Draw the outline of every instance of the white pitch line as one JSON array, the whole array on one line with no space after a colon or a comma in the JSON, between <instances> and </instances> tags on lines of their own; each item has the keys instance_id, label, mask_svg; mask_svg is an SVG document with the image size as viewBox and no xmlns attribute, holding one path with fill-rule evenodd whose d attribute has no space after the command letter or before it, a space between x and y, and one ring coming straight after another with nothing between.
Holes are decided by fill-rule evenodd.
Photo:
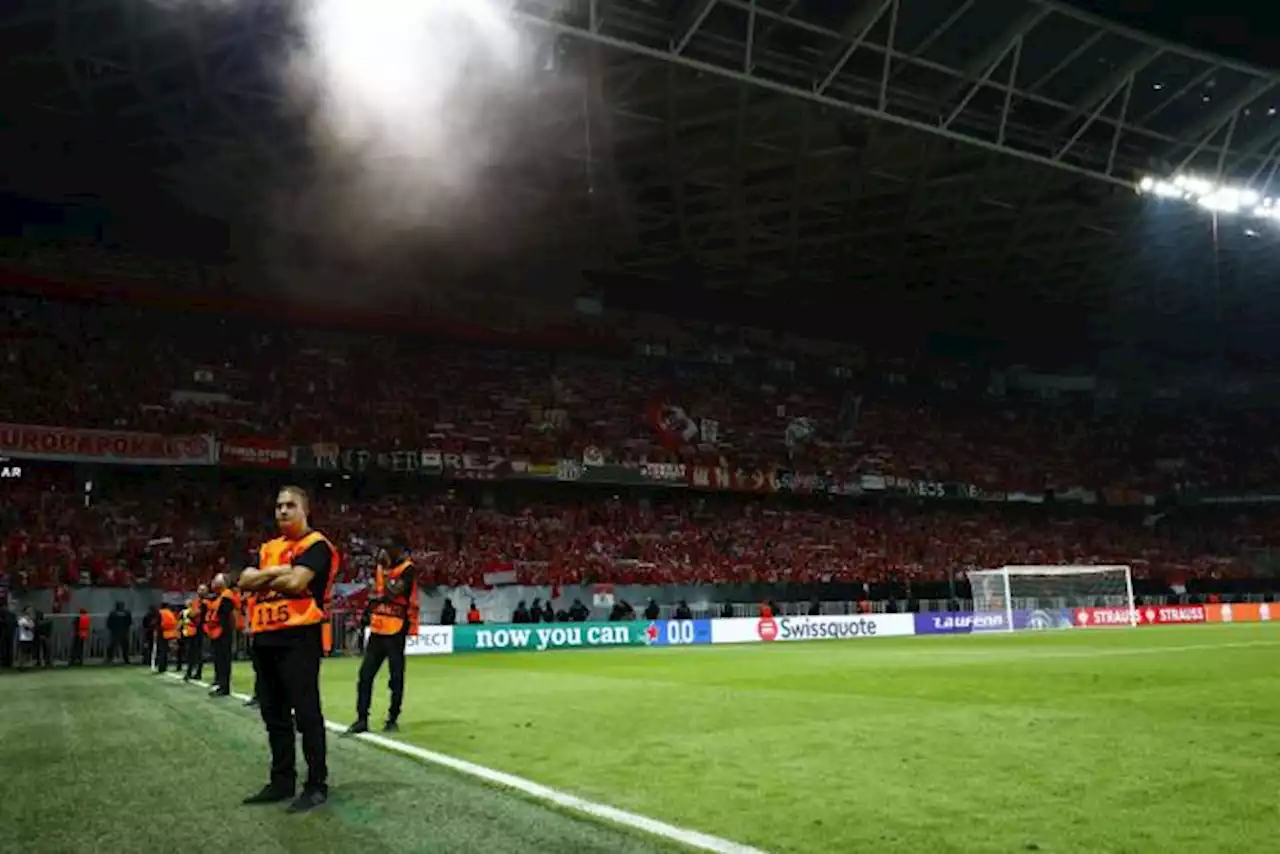
<instances>
[{"instance_id":1,"label":"white pitch line","mask_svg":"<svg viewBox=\"0 0 1280 854\"><path fill-rule=\"evenodd\" d=\"M514 790L533 798L607 822L641 831L697 850L725 854L768 854L762 850L595 802L510 774L373 733L365 733L352 737L426 763L449 768L455 771L505 788ZM347 727L325 719L326 730L344 734ZM193 680L189 683L208 689L212 687L209 683ZM248 702L250 695L234 693L230 696ZM182 677L173 672L165 672L166 677L179 681Z\"/></svg>"}]
</instances>

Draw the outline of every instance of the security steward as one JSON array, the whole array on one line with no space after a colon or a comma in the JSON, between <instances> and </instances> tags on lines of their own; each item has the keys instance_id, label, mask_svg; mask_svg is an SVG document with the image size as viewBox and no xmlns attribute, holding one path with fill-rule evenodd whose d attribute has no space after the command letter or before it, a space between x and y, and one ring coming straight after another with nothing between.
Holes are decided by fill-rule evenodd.
<instances>
[{"instance_id":1,"label":"security steward","mask_svg":"<svg viewBox=\"0 0 1280 854\"><path fill-rule=\"evenodd\" d=\"M269 783L259 792L243 801L247 804L275 803L293 798L296 788L295 721L309 772L302 790L288 810L303 813L326 803L328 794L325 729L319 690L319 675L322 652L322 630L339 566L339 553L326 537L309 526L309 495L300 487L286 486L276 495L275 516L281 536L260 546L258 567L246 568L239 577L239 588L255 596L249 622L253 633L252 653L260 711L267 731L272 757Z\"/></svg>"},{"instance_id":2,"label":"security steward","mask_svg":"<svg viewBox=\"0 0 1280 854\"><path fill-rule=\"evenodd\" d=\"M155 655L155 667L157 672L165 673L168 668L171 645L179 641L180 633L180 623L178 617L168 604L163 604L159 612L159 629Z\"/></svg>"},{"instance_id":3,"label":"security steward","mask_svg":"<svg viewBox=\"0 0 1280 854\"><path fill-rule=\"evenodd\" d=\"M241 593L243 630L246 644L246 653L252 660L253 635L250 616L257 598L249 593ZM259 704L258 700L257 677L255 672L254 689L252 694L244 704L246 707L257 708Z\"/></svg>"},{"instance_id":4,"label":"security steward","mask_svg":"<svg viewBox=\"0 0 1280 854\"><path fill-rule=\"evenodd\" d=\"M347 734L367 733L373 683L385 659L389 665L390 706L383 732L398 732L398 717L401 711L404 691L405 647L409 635L417 636L419 616L415 570L404 548L397 544L381 553L375 571L374 586L370 600L369 635L358 680L357 693L357 720L347 729Z\"/></svg>"},{"instance_id":5,"label":"security steward","mask_svg":"<svg viewBox=\"0 0 1280 854\"><path fill-rule=\"evenodd\" d=\"M204 654L205 622L206 614L212 604L208 585L202 583L198 589L198 595L189 603L190 619L195 631L187 638L187 668L184 680L201 680L203 676Z\"/></svg>"},{"instance_id":6,"label":"security steward","mask_svg":"<svg viewBox=\"0 0 1280 854\"><path fill-rule=\"evenodd\" d=\"M232 659L232 647L235 635L237 606L237 594L229 587L226 575L219 573L212 582L214 598L205 604L203 630L210 642L214 667L214 683L210 690L210 696L229 696Z\"/></svg>"},{"instance_id":7,"label":"security steward","mask_svg":"<svg viewBox=\"0 0 1280 854\"><path fill-rule=\"evenodd\" d=\"M180 672L186 665L189 674L190 667L188 663L193 652L194 640L197 634L198 626L196 622L197 614L192 604L188 604L179 614L180 630L178 645L177 667ZM184 674L184 681L190 678L188 674Z\"/></svg>"}]
</instances>

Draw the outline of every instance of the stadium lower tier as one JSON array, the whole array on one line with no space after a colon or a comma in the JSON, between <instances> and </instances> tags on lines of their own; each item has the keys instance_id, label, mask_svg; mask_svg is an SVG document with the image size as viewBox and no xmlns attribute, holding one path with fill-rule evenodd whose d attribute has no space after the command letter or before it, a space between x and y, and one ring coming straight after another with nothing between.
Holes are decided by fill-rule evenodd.
<instances>
[{"instance_id":1,"label":"stadium lower tier","mask_svg":"<svg viewBox=\"0 0 1280 854\"><path fill-rule=\"evenodd\" d=\"M545 485L414 482L412 487L363 481L314 482L314 524L338 545L343 555L341 582L368 580L376 548L388 538L402 540L412 552L424 586L567 585L601 583L652 585L853 585L869 598L947 598L968 569L1017 564L1131 565L1136 586L1146 594L1252 590L1269 553L1265 548L1241 549L1241 542L1266 544L1274 515L1213 511L1082 508L781 498L763 498ZM74 585L190 590L226 566L241 567L271 530L271 501L280 476L229 472L138 471L60 467L6 486L0 513L0 579L16 591Z\"/></svg>"}]
</instances>

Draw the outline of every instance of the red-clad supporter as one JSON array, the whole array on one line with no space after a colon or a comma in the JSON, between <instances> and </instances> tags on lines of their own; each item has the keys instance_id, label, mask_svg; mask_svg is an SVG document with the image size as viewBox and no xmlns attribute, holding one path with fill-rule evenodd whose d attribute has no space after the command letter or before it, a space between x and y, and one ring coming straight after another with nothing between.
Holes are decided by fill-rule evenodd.
<instances>
[{"instance_id":1,"label":"red-clad supporter","mask_svg":"<svg viewBox=\"0 0 1280 854\"><path fill-rule=\"evenodd\" d=\"M0 305L0 388L0 422L231 436L390 450L422 448L549 460L592 452L609 461L727 461L731 466L781 466L848 479L877 475L960 482L992 491L1042 492L1045 488L1160 492L1184 486L1255 490L1280 485L1280 459L1269 451L1280 417L1260 410L1193 409L1191 415L1099 415L1085 397L1048 405L1011 392L993 396L988 376L962 365L876 354L797 340L773 340L640 318L614 324L632 347L667 354L615 356L486 347L416 337L289 329L208 315L7 298ZM678 429L660 432L650 415L661 409ZM306 380L279 384L277 377L296 370Z\"/></svg>"},{"instance_id":2,"label":"red-clad supporter","mask_svg":"<svg viewBox=\"0 0 1280 854\"><path fill-rule=\"evenodd\" d=\"M1237 558L1239 544L1261 548L1275 543L1273 519L1265 516L1220 518L1196 526L1180 517L1173 523L1127 514L1102 516L1052 512L1046 508L964 507L936 508L904 503L829 502L817 507L674 494L656 498L548 499L498 493L499 504L485 507L476 494L437 492L366 500L318 498L316 509L335 543L346 553L344 581L366 581L374 565L369 545L385 531L404 531L425 585L483 585L485 573L512 571L525 584L629 583L642 584L781 582L926 582L946 579L951 570L1012 564L1130 563L1138 578L1231 578L1248 571ZM17 587L55 587L67 554L81 554L79 580L103 586L151 585L165 589L186 589L227 566L232 517L258 519L262 515L249 497L238 505L208 501L209 484L169 480L162 496L154 483L115 483L99 501L67 504L60 493L10 489L10 507L27 508L27 526L0 551L1 567L14 569ZM76 531L81 540L68 540L65 530Z\"/></svg>"},{"instance_id":3,"label":"red-clad supporter","mask_svg":"<svg viewBox=\"0 0 1280 854\"><path fill-rule=\"evenodd\" d=\"M1141 504L1151 495L1193 491L1280 492L1279 414L1243 406L1193 407L1174 413L1102 414L1102 396L1030 393L1006 376L920 356L884 354L742 328L713 327L648 316L612 316L595 328L580 320L555 350L489 334L483 345L420 335L289 327L275 320L3 296L0 312L0 423L267 439L284 444L502 455L546 464L696 462L738 471L786 469L872 490L889 479L968 485L992 495L1040 503L1047 489L1080 503ZM486 573L514 571L524 583L908 582L940 580L958 568L1016 563L1128 563L1140 577L1230 577L1241 572L1240 549L1272 547L1275 529L1266 516L1174 517L1068 513L1038 504L1019 512L988 504L950 510L843 499L820 505L702 495L596 498L511 494L496 486L497 501L445 493L318 500L324 528L347 553L346 580L364 580L373 565L362 542L403 530L425 584L481 584ZM230 540L251 534L261 518L260 488L225 477L190 482L164 475L110 486L74 481L72 468L35 464L0 485L0 569L18 589L80 584L188 589L226 565ZM156 270L154 281L182 278L186 288L210 281L187 270ZM69 254L82 267L98 256Z\"/></svg>"}]
</instances>

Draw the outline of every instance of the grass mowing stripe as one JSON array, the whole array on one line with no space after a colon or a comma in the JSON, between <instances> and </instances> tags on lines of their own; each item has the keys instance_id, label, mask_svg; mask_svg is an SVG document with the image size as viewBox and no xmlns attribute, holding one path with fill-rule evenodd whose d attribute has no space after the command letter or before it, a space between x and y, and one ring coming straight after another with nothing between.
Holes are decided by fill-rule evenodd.
<instances>
[{"instance_id":1,"label":"grass mowing stripe","mask_svg":"<svg viewBox=\"0 0 1280 854\"><path fill-rule=\"evenodd\" d=\"M486 782L517 791L531 798L600 820L636 830L698 850L723 854L767 854L762 850L602 804L596 803L538 783L484 766L371 733L363 733L354 738L421 761L441 766ZM326 719L325 726L331 732L344 733L347 727ZM212 686L208 683L191 680L192 684L208 689ZM233 693L233 697L243 701L250 699L249 695ZM168 678L182 680L176 673L165 673Z\"/></svg>"}]
</instances>

